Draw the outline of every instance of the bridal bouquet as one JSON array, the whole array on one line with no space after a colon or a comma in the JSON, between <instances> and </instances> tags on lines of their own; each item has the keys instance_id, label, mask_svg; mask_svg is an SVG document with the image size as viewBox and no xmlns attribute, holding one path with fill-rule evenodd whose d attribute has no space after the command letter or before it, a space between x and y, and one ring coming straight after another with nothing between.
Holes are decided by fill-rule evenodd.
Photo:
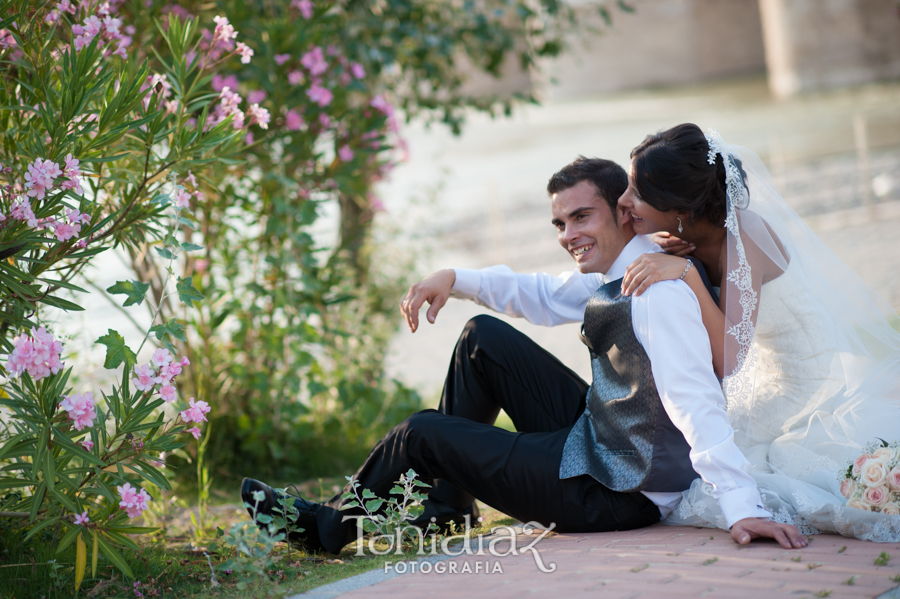
<instances>
[{"instance_id":1,"label":"bridal bouquet","mask_svg":"<svg viewBox=\"0 0 900 599\"><path fill-rule=\"evenodd\" d=\"M881 446L871 446L848 466L845 477L841 482L840 489L849 507L874 512L881 512L892 515L900 515L900 441L890 444L883 441Z\"/></svg>"}]
</instances>

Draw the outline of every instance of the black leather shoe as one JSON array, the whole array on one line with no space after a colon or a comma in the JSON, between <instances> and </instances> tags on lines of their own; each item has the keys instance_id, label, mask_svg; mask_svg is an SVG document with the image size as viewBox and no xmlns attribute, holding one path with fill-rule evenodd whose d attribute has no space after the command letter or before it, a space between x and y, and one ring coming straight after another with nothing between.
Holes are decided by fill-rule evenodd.
<instances>
[{"instance_id":1,"label":"black leather shoe","mask_svg":"<svg viewBox=\"0 0 900 599\"><path fill-rule=\"evenodd\" d=\"M265 514L274 517L281 516L274 508L282 509L279 500L279 496L291 498L299 514L293 525L297 528L303 528L302 532L291 531L286 540L294 544L301 546L309 551L318 551L323 549L323 545L319 539L317 526L316 513L321 506L316 503L310 502L302 498L271 487L257 480L244 477L241 488L241 496L244 502L251 506L255 505L257 514ZM252 494L257 491L262 491L264 495L263 499L257 503ZM248 507L249 514L253 517L253 510ZM263 528L265 524L257 523L258 527ZM277 532L286 532L283 528Z\"/></svg>"}]
</instances>

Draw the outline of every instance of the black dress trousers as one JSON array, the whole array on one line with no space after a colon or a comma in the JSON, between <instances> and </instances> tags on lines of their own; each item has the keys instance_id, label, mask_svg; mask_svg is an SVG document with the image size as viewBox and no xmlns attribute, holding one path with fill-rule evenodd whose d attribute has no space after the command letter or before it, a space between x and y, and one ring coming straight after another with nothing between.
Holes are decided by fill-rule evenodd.
<instances>
[{"instance_id":1,"label":"black dress trousers","mask_svg":"<svg viewBox=\"0 0 900 599\"><path fill-rule=\"evenodd\" d=\"M458 341L444 387L439 410L418 411L393 429L376 445L355 475L361 486L386 499L399 476L412 468L423 481L433 484L424 516L439 507L463 512L475 498L523 522L535 521L564 533L636 529L660 521L659 509L643 494L614 492L587 475L564 480L558 478L563 447L571 427L584 410L587 383L521 332L491 316L478 316L469 321ZM355 540L356 522L352 519L342 522L343 517L363 514L359 509L339 510L343 502L339 493L321 507L316 515L320 539L328 552L337 553L345 544ZM511 432L492 426L501 408L509 415L518 432Z\"/></svg>"}]
</instances>

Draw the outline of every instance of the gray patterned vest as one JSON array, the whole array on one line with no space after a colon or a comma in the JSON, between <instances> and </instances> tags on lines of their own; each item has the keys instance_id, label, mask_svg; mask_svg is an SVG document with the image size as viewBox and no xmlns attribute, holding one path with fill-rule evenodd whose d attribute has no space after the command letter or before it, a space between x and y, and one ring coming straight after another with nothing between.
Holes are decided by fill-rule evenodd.
<instances>
[{"instance_id":1,"label":"gray patterned vest","mask_svg":"<svg viewBox=\"0 0 900 599\"><path fill-rule=\"evenodd\" d=\"M661 403L651 370L649 358L633 332L630 296L621 296L621 279L600 287L592 296L587 304L582 332L583 339L590 350L593 380L586 397L586 409L574 425L566 440L560 467L560 479L587 474L614 491L679 492L689 488L692 480L699 476L692 468L689 456L690 448L682 433L671 421Z\"/></svg>"}]
</instances>

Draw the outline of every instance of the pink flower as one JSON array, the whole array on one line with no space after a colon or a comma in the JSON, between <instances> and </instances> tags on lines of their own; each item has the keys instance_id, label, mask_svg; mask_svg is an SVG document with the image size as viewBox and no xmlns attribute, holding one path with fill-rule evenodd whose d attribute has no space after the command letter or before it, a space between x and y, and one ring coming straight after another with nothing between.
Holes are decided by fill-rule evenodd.
<instances>
[{"instance_id":1,"label":"pink flower","mask_svg":"<svg viewBox=\"0 0 900 599\"><path fill-rule=\"evenodd\" d=\"M78 432L87 427L93 426L93 421L97 418L95 407L94 398L92 392L88 392L84 394L77 394L69 396L64 396L64 400L59 404L62 409L68 412L69 420L74 421L74 427Z\"/></svg>"},{"instance_id":2,"label":"pink flower","mask_svg":"<svg viewBox=\"0 0 900 599\"><path fill-rule=\"evenodd\" d=\"M366 73L362 65L358 63L354 62L350 64L350 71L353 76L357 79L363 79Z\"/></svg>"},{"instance_id":3,"label":"pink flower","mask_svg":"<svg viewBox=\"0 0 900 599\"><path fill-rule=\"evenodd\" d=\"M21 335L13 339L14 347L13 352L9 354L7 368L14 376L18 376L27 371L35 381L56 373L65 365L59 360L63 347L62 343L56 340L44 327L32 330L32 337Z\"/></svg>"},{"instance_id":4,"label":"pink flower","mask_svg":"<svg viewBox=\"0 0 900 599\"><path fill-rule=\"evenodd\" d=\"M189 409L181 412L181 417L186 423L193 422L199 423L207 420L205 414L210 412L210 408L205 401L196 402L192 397L189 401L190 405Z\"/></svg>"},{"instance_id":5,"label":"pink flower","mask_svg":"<svg viewBox=\"0 0 900 599\"><path fill-rule=\"evenodd\" d=\"M328 115L324 113L320 113L318 119L322 126L322 127L327 128L329 127L331 123L331 119Z\"/></svg>"},{"instance_id":6,"label":"pink flower","mask_svg":"<svg viewBox=\"0 0 900 599\"><path fill-rule=\"evenodd\" d=\"M294 131L299 130L303 126L304 122L300 114L294 110L289 110L285 116L285 127L289 130Z\"/></svg>"},{"instance_id":7,"label":"pink flower","mask_svg":"<svg viewBox=\"0 0 900 599\"><path fill-rule=\"evenodd\" d=\"M314 82L306 92L311 101L317 103L321 108L329 105L333 99L333 95L331 91L321 86L318 82Z\"/></svg>"},{"instance_id":8,"label":"pink flower","mask_svg":"<svg viewBox=\"0 0 900 599\"><path fill-rule=\"evenodd\" d=\"M299 10L304 19L309 20L313 15L313 2L310 0L292 0L291 6Z\"/></svg>"},{"instance_id":9,"label":"pink flower","mask_svg":"<svg viewBox=\"0 0 900 599\"><path fill-rule=\"evenodd\" d=\"M33 211L30 200L27 196L20 196L14 203L10 213L10 217L16 220L25 221L31 228L38 228L38 222L36 216Z\"/></svg>"},{"instance_id":10,"label":"pink flower","mask_svg":"<svg viewBox=\"0 0 900 599\"><path fill-rule=\"evenodd\" d=\"M212 19L216 24L213 37L213 41L221 40L225 41L237 38L237 33L226 17L217 16Z\"/></svg>"},{"instance_id":11,"label":"pink flower","mask_svg":"<svg viewBox=\"0 0 900 599\"><path fill-rule=\"evenodd\" d=\"M90 15L84 22L84 34L93 37L99 34L103 25L102 21L95 15Z\"/></svg>"},{"instance_id":12,"label":"pink flower","mask_svg":"<svg viewBox=\"0 0 900 599\"><path fill-rule=\"evenodd\" d=\"M78 210L72 209L66 209L65 211L67 219L74 224L89 224L91 219L90 215L87 213L79 213Z\"/></svg>"},{"instance_id":13,"label":"pink flower","mask_svg":"<svg viewBox=\"0 0 900 599\"><path fill-rule=\"evenodd\" d=\"M174 361L165 367L160 369L159 376L162 382L167 383L177 376L182 372L182 367L181 363L177 361Z\"/></svg>"},{"instance_id":14,"label":"pink flower","mask_svg":"<svg viewBox=\"0 0 900 599\"><path fill-rule=\"evenodd\" d=\"M193 435L195 439L199 439L202 433L202 431L197 427L192 427L192 428L185 431L183 432L189 433Z\"/></svg>"},{"instance_id":15,"label":"pink flower","mask_svg":"<svg viewBox=\"0 0 900 599\"><path fill-rule=\"evenodd\" d=\"M221 92L226 87L237 90L239 83L235 75L229 75L226 77L217 74L212 77L211 85L212 89L217 92Z\"/></svg>"},{"instance_id":16,"label":"pink flower","mask_svg":"<svg viewBox=\"0 0 900 599\"><path fill-rule=\"evenodd\" d=\"M887 469L883 461L871 458L863 464L861 471L861 481L868 487L874 487L882 484L885 480L887 476Z\"/></svg>"},{"instance_id":17,"label":"pink flower","mask_svg":"<svg viewBox=\"0 0 900 599\"><path fill-rule=\"evenodd\" d=\"M55 236L60 241L65 241L77 236L80 232L80 225L72 225L64 222L55 223Z\"/></svg>"},{"instance_id":18,"label":"pink flower","mask_svg":"<svg viewBox=\"0 0 900 599\"><path fill-rule=\"evenodd\" d=\"M252 90L247 95L247 101L252 104L257 103L264 101L268 94L263 90Z\"/></svg>"},{"instance_id":19,"label":"pink flower","mask_svg":"<svg viewBox=\"0 0 900 599\"><path fill-rule=\"evenodd\" d=\"M871 506L865 500L861 499L853 499L847 502L847 506L851 508L858 509L865 511L872 511Z\"/></svg>"},{"instance_id":20,"label":"pink flower","mask_svg":"<svg viewBox=\"0 0 900 599\"><path fill-rule=\"evenodd\" d=\"M151 361L155 367L159 368L167 365L173 361L173 357L167 349L163 348L157 348L154 352L151 358Z\"/></svg>"},{"instance_id":21,"label":"pink flower","mask_svg":"<svg viewBox=\"0 0 900 599\"><path fill-rule=\"evenodd\" d=\"M252 132L248 131L246 135L245 134L244 143L249 146L253 144L255 140L255 139Z\"/></svg>"},{"instance_id":22,"label":"pink flower","mask_svg":"<svg viewBox=\"0 0 900 599\"><path fill-rule=\"evenodd\" d=\"M83 511L82 514L76 514L74 522L76 526L86 525L89 521L89 519L87 511Z\"/></svg>"},{"instance_id":23,"label":"pink flower","mask_svg":"<svg viewBox=\"0 0 900 599\"><path fill-rule=\"evenodd\" d=\"M328 65L325 59L324 54L321 48L317 46L308 52L302 55L301 60L301 64L308 69L311 75L316 76L323 74L328 69Z\"/></svg>"},{"instance_id":24,"label":"pink flower","mask_svg":"<svg viewBox=\"0 0 900 599\"><path fill-rule=\"evenodd\" d=\"M175 401L176 397L176 391L174 386L166 384L161 387L160 391L160 395L163 400L167 403L171 403Z\"/></svg>"},{"instance_id":25,"label":"pink flower","mask_svg":"<svg viewBox=\"0 0 900 599\"><path fill-rule=\"evenodd\" d=\"M81 175L80 166L80 161L74 158L71 153L65 157L64 162L63 174L68 177L72 178L77 177Z\"/></svg>"},{"instance_id":26,"label":"pink flower","mask_svg":"<svg viewBox=\"0 0 900 599\"><path fill-rule=\"evenodd\" d=\"M258 104L252 104L246 113L250 116L250 125L256 124L263 129L268 129L268 124L270 120L270 115L268 110L264 108L260 108Z\"/></svg>"},{"instance_id":27,"label":"pink flower","mask_svg":"<svg viewBox=\"0 0 900 599\"><path fill-rule=\"evenodd\" d=\"M235 45L237 46L237 51L241 56L241 63L246 64L250 62L251 58L254 54L254 51L250 47L243 43L239 42Z\"/></svg>"},{"instance_id":28,"label":"pink flower","mask_svg":"<svg viewBox=\"0 0 900 599\"><path fill-rule=\"evenodd\" d=\"M389 116L393 114L393 107L380 95L376 95L370 103L370 106Z\"/></svg>"},{"instance_id":29,"label":"pink flower","mask_svg":"<svg viewBox=\"0 0 900 599\"><path fill-rule=\"evenodd\" d=\"M190 202L191 194L185 190L182 189L177 192L176 196L175 205L178 208L190 208Z\"/></svg>"},{"instance_id":30,"label":"pink flower","mask_svg":"<svg viewBox=\"0 0 900 599\"><path fill-rule=\"evenodd\" d=\"M129 518L133 519L140 516L142 512L148 509L147 502L151 500L150 496L147 493L143 488L138 493L138 489L132 487L130 483L127 483L123 486L116 486L121 499L119 504L120 508L125 509Z\"/></svg>"},{"instance_id":31,"label":"pink flower","mask_svg":"<svg viewBox=\"0 0 900 599\"><path fill-rule=\"evenodd\" d=\"M882 513L889 515L896 515L894 516L900 515L900 504L895 502L891 502L885 504L881 509Z\"/></svg>"},{"instance_id":32,"label":"pink flower","mask_svg":"<svg viewBox=\"0 0 900 599\"><path fill-rule=\"evenodd\" d=\"M276 55L275 55L274 59L277 65L281 66L291 58L291 54L278 54Z\"/></svg>"},{"instance_id":33,"label":"pink flower","mask_svg":"<svg viewBox=\"0 0 900 599\"><path fill-rule=\"evenodd\" d=\"M17 46L17 43L13 34L10 30L4 29L0 29L0 48L13 48Z\"/></svg>"},{"instance_id":34,"label":"pink flower","mask_svg":"<svg viewBox=\"0 0 900 599\"><path fill-rule=\"evenodd\" d=\"M867 488L863 494L863 499L873 507L880 507L888 501L890 494L886 487L882 486L874 486Z\"/></svg>"},{"instance_id":35,"label":"pink flower","mask_svg":"<svg viewBox=\"0 0 900 599\"><path fill-rule=\"evenodd\" d=\"M62 175L62 171L57 164L49 160L43 160L38 158L28 166L27 172L24 177L26 181L25 186L28 196L38 199L44 199L46 192L53 187L55 178Z\"/></svg>"},{"instance_id":36,"label":"pink flower","mask_svg":"<svg viewBox=\"0 0 900 599\"><path fill-rule=\"evenodd\" d=\"M900 465L893 468L887 475L887 481L888 485L891 490L896 492L900 492Z\"/></svg>"},{"instance_id":37,"label":"pink flower","mask_svg":"<svg viewBox=\"0 0 900 599\"><path fill-rule=\"evenodd\" d=\"M156 383L154 373L149 364L146 364L134 369L135 378L132 379L132 383L137 390L144 391L152 390Z\"/></svg>"},{"instance_id":38,"label":"pink flower","mask_svg":"<svg viewBox=\"0 0 900 599\"><path fill-rule=\"evenodd\" d=\"M190 365L190 362L187 356L183 356L180 362L181 366L184 367Z\"/></svg>"},{"instance_id":39,"label":"pink flower","mask_svg":"<svg viewBox=\"0 0 900 599\"><path fill-rule=\"evenodd\" d=\"M856 485L854 480L849 478L845 478L840 485L840 492L844 497L849 499L853 493Z\"/></svg>"},{"instance_id":40,"label":"pink flower","mask_svg":"<svg viewBox=\"0 0 900 599\"><path fill-rule=\"evenodd\" d=\"M852 469L852 475L859 475L863 466L868 458L873 457L871 454L863 454L858 457L854 462Z\"/></svg>"},{"instance_id":41,"label":"pink flower","mask_svg":"<svg viewBox=\"0 0 900 599\"><path fill-rule=\"evenodd\" d=\"M338 150L338 155L341 160L345 162L348 162L352 160L354 156L354 152L350 148L349 146L345 145Z\"/></svg>"},{"instance_id":42,"label":"pink flower","mask_svg":"<svg viewBox=\"0 0 900 599\"><path fill-rule=\"evenodd\" d=\"M288 82L292 85L299 85L305 82L305 78L302 72L295 70L288 73Z\"/></svg>"},{"instance_id":43,"label":"pink flower","mask_svg":"<svg viewBox=\"0 0 900 599\"><path fill-rule=\"evenodd\" d=\"M92 450L94 446L94 442L93 441L89 439L85 439L85 440L81 442L81 444L87 451L91 451Z\"/></svg>"}]
</instances>

